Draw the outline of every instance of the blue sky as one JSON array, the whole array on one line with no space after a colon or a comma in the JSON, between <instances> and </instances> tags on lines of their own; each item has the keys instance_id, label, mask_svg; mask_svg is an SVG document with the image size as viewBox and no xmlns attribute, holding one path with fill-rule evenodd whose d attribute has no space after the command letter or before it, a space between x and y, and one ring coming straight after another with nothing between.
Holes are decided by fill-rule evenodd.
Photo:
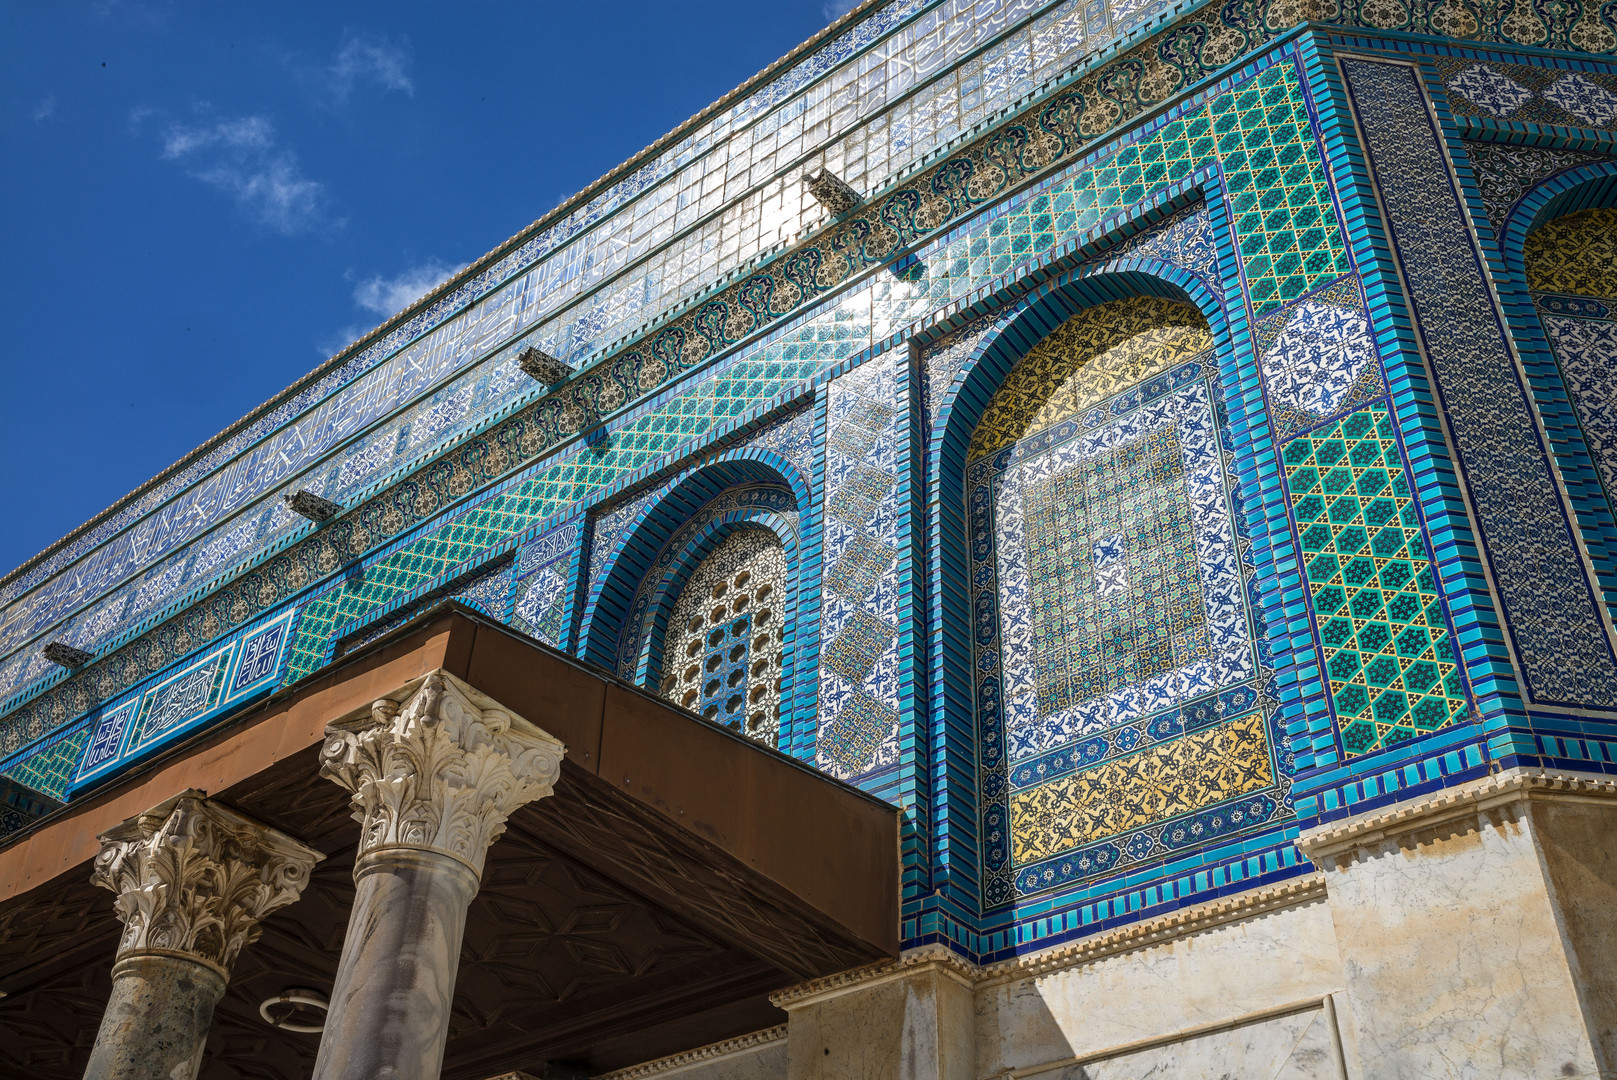
<instances>
[{"instance_id":1,"label":"blue sky","mask_svg":"<svg viewBox=\"0 0 1617 1080\"><path fill-rule=\"evenodd\" d=\"M0 574L17 566L310 370L452 271L492 248L819 30L852 4L846 0L619 0L615 3L163 3L140 0L32 3L0 3L0 177L4 406L0 442Z\"/></svg>"}]
</instances>

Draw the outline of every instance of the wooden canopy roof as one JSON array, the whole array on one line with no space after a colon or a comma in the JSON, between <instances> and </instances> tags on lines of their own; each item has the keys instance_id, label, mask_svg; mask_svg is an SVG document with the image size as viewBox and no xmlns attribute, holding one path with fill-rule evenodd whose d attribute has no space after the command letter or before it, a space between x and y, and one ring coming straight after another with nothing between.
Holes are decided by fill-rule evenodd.
<instances>
[{"instance_id":1,"label":"wooden canopy roof","mask_svg":"<svg viewBox=\"0 0 1617 1080\"><path fill-rule=\"evenodd\" d=\"M473 1080L516 1068L538 1073L547 1062L564 1062L594 1073L782 1023L766 994L794 983L895 955L898 947L898 822L895 808L460 607L446 604L115 783L51 814L0 850L0 1076L78 1080L108 997L118 930L111 894L88 883L98 832L191 787L326 852L301 900L266 919L262 938L243 952L216 1015L201 1076L207 1079L305 1077L312 1067L319 1036L274 1029L259 1016L258 1004L291 988L330 989L353 896L351 873L358 831L341 788L317 775L324 724L434 669L447 670L560 739L569 749L556 794L522 808L490 851L480 892L470 908L443 1076Z\"/></svg>"}]
</instances>

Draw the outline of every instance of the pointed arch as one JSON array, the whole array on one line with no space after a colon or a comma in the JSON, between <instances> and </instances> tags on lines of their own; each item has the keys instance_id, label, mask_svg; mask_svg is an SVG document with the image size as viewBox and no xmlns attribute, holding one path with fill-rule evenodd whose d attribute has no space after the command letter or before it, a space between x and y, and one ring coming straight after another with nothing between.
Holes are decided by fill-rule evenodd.
<instances>
[{"instance_id":1,"label":"pointed arch","mask_svg":"<svg viewBox=\"0 0 1617 1080\"><path fill-rule=\"evenodd\" d=\"M686 587L728 540L742 532L767 535L779 552L784 571L774 608L771 648L778 647L779 655L766 658L779 683L790 685L794 671L793 655L800 576L799 515L806 502L807 482L790 463L767 451L747 450L721 455L676 477L648 500L644 509L622 525L622 535L596 547L604 561L585 600L580 626L578 655L655 690L664 689L664 652L673 616Z\"/></svg>"},{"instance_id":2,"label":"pointed arch","mask_svg":"<svg viewBox=\"0 0 1617 1080\"><path fill-rule=\"evenodd\" d=\"M1176 267L1123 259L1059 281L1000 314L963 362L942 400L932 431L930 497L931 619L943 658L933 666L970 674L973 686L955 689L953 728L965 707L984 774L980 820L982 901L989 909L1132 864L1145 865L1213 838L1276 825L1290 815L1282 729L1264 635L1250 597L1253 567L1239 565L1237 534L1244 526L1222 410L1225 386L1238 380L1224 309L1204 282ZM1155 743L1192 773L1213 760L1221 781L1183 788L1194 796L1134 814L1117 809L1128 785L1096 798L1071 790L1147 762L1134 751ZM994 515L995 473L1028 472L1028 510L1014 512L1020 526L1047 510L1037 544L1028 525L1016 539L1051 565L1004 570L993 551L1011 535ZM1068 760L1117 726L1119 716L1137 743L1118 743L1086 763ZM1113 656L1078 656L1108 634L1139 637ZM1055 492L1040 510L1032 486L1060 480L1093 489ZM1001 626L1003 597L1031 611L1043 604L1051 618L1012 616ZM1111 531L1099 528L1124 502L1130 507ZM1002 650L1001 635L1010 624L1021 637ZM1008 655L1021 667L1014 677L997 666ZM999 573L1022 575L1002 593ZM1083 516L1087 498L1106 513ZM1088 619L1081 633L1061 620Z\"/></svg>"}]
</instances>

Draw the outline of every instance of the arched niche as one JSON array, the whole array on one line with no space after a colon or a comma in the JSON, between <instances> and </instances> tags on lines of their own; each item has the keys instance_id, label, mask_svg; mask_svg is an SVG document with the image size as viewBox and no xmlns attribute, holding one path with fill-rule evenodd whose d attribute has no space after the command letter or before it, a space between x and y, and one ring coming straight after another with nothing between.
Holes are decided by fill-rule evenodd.
<instances>
[{"instance_id":1,"label":"arched niche","mask_svg":"<svg viewBox=\"0 0 1617 1080\"><path fill-rule=\"evenodd\" d=\"M579 651L584 656L707 718L774 745L780 742L779 705L791 676L799 575L799 477L788 467L756 455L711 462L674 481L615 537L599 537L596 549L606 561L586 602ZM724 619L713 613L723 605Z\"/></svg>"},{"instance_id":2,"label":"arched niche","mask_svg":"<svg viewBox=\"0 0 1617 1080\"><path fill-rule=\"evenodd\" d=\"M1221 321L1212 298L1162 278L1134 272L1085 281L1007 318L961 373L934 433L942 436L941 457L958 462L961 608L968 622L972 704L978 745L983 902L991 908L1174 859L1289 820L1290 759L1280 725L1272 665L1249 600L1253 581L1220 385Z\"/></svg>"},{"instance_id":3,"label":"arched niche","mask_svg":"<svg viewBox=\"0 0 1617 1080\"><path fill-rule=\"evenodd\" d=\"M1590 206L1540 220L1525 237L1521 250L1522 270L1562 382L1609 503L1617 507L1617 206Z\"/></svg>"}]
</instances>

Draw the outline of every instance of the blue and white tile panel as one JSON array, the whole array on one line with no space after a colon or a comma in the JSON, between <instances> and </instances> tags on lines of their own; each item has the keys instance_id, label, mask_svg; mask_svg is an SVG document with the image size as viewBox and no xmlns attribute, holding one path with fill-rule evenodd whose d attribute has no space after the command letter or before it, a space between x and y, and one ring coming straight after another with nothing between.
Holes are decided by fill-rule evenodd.
<instances>
[{"instance_id":1,"label":"blue and white tile panel","mask_svg":"<svg viewBox=\"0 0 1617 1080\"><path fill-rule=\"evenodd\" d=\"M297 609L289 610L258 624L142 690L105 705L81 757L69 792L76 792L104 774L146 756L184 734L191 733L211 719L271 692L278 684Z\"/></svg>"}]
</instances>

